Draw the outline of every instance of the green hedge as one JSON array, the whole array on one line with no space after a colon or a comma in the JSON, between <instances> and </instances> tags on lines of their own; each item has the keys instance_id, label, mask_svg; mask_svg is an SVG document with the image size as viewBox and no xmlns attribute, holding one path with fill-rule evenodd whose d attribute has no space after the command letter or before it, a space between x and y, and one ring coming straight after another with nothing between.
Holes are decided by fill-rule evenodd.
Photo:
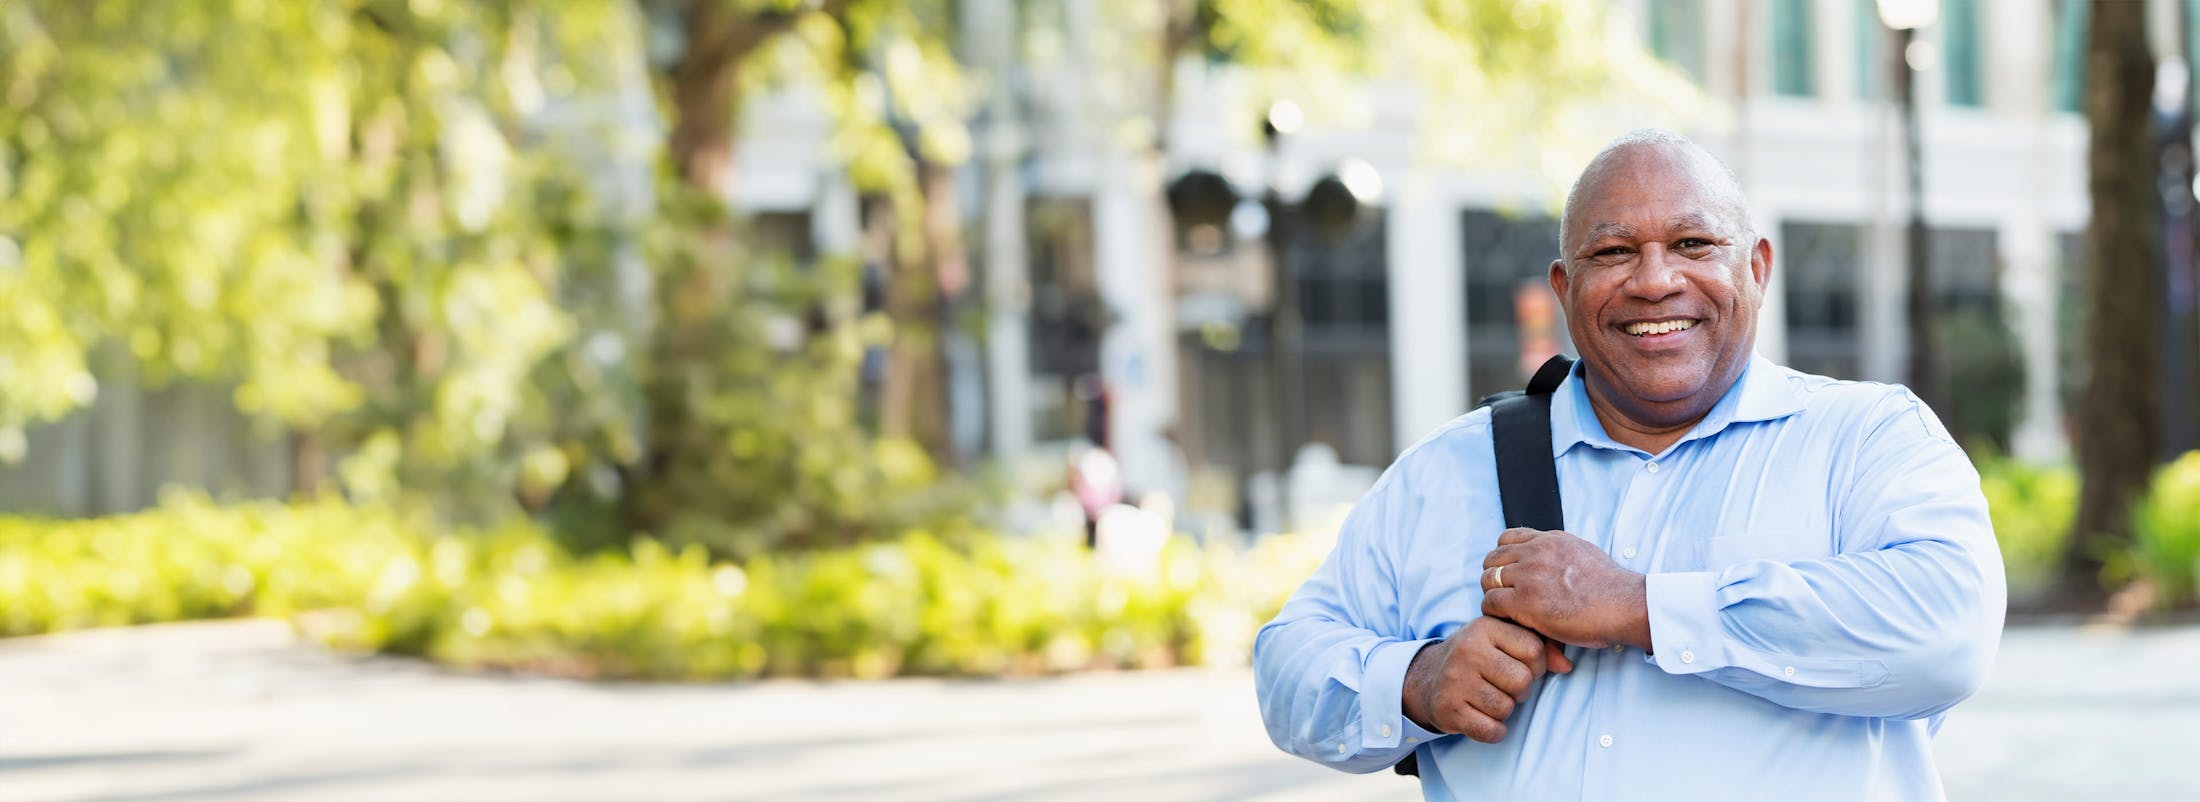
<instances>
[{"instance_id":1,"label":"green hedge","mask_svg":"<svg viewBox=\"0 0 2200 802\"><path fill-rule=\"evenodd\" d=\"M2035 466L1988 456L1980 460L1981 486L1989 505L1989 512L2003 556L2011 599L2019 604L2041 599L2051 590L2074 521L2078 494L2076 473L2067 466Z\"/></svg>"},{"instance_id":2,"label":"green hedge","mask_svg":"<svg viewBox=\"0 0 2200 802\"><path fill-rule=\"evenodd\" d=\"M2129 554L2131 573L2151 586L2157 607L2182 607L2200 604L2200 450L2186 454L2156 474L2150 493L2134 513L2134 545Z\"/></svg>"},{"instance_id":3,"label":"green hedge","mask_svg":"<svg viewBox=\"0 0 2200 802\"><path fill-rule=\"evenodd\" d=\"M146 513L82 521L0 518L0 635L26 635L90 627L250 615L292 617L314 639L339 647L423 656L455 665L522 669L577 676L703 679L748 677L1031 674L1084 668L1229 663L1245 660L1254 633L1320 561L1328 545L1319 538L1271 537L1251 548L1197 547L1180 538L1137 566L1103 563L1071 539L982 537L954 546L921 531L867 546L718 563L697 546L674 550L649 540L593 555L574 554L532 523L438 535L422 520L390 509L354 507L335 500L225 505L181 494ZM1988 461L1981 476L2016 597L2039 591L2052 577L2076 503L2076 481L2069 470ZM2135 545L2115 562L2124 574L2147 582L2162 606L2200 604L2200 453L2165 468L2136 517Z\"/></svg>"},{"instance_id":4,"label":"green hedge","mask_svg":"<svg viewBox=\"0 0 2200 802\"><path fill-rule=\"evenodd\" d=\"M839 676L1032 673L1083 668L1243 661L1253 634L1321 559L1326 546L1301 537L1271 537L1249 551L1172 542L1149 565L1104 565L1071 539L985 538L953 548L922 532L858 548L759 558L743 564L710 561L699 546L673 551L646 539L625 550L582 556L562 550L541 528L525 525L435 537L406 515L334 502L221 506L199 497L175 497L155 512L70 523L0 518L0 634L21 635L87 627L241 615L294 616L312 637L339 647L419 655L456 665L515 668L581 676L703 679L768 675Z\"/></svg>"}]
</instances>

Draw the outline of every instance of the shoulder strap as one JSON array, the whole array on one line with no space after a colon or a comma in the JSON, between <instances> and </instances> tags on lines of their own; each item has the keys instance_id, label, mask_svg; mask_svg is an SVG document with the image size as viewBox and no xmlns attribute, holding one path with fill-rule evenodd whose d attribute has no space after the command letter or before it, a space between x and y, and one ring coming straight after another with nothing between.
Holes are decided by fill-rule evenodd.
<instances>
[{"instance_id":1,"label":"shoulder strap","mask_svg":"<svg viewBox=\"0 0 2200 802\"><path fill-rule=\"evenodd\" d=\"M1555 530L1564 528L1562 506L1551 448L1550 411L1552 394L1568 374L1574 361L1560 354L1547 361L1532 378L1524 395L1504 399L1492 405L1492 433L1505 526Z\"/></svg>"},{"instance_id":2,"label":"shoulder strap","mask_svg":"<svg viewBox=\"0 0 2200 802\"><path fill-rule=\"evenodd\" d=\"M1575 361L1561 354L1548 359L1531 379L1524 393L1505 392L1484 401L1492 410L1492 433L1505 526L1554 530L1563 529L1563 512L1551 447L1550 412L1552 394L1563 382ZM1395 774L1418 777L1418 749L1393 766Z\"/></svg>"}]
</instances>

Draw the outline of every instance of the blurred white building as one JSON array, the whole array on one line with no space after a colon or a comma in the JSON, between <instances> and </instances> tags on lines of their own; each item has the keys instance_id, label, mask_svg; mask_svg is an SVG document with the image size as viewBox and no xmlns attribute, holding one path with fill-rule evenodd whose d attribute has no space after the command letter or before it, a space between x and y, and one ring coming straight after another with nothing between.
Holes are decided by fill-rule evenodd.
<instances>
[{"instance_id":1,"label":"blurred white building","mask_svg":"<svg viewBox=\"0 0 2200 802\"><path fill-rule=\"evenodd\" d=\"M1342 127L1314 117L1264 149L1255 112L1271 103L1225 69L1181 64L1159 162L1118 129L1123 88L1088 33L1106 0L972 0L961 5L964 58L1005 85L971 125L977 152L961 178L970 248L982 279L969 300L985 328L948 337L951 423L958 449L1058 485L1070 444L1102 431L1120 460L1131 496L1159 488L1179 497L1182 515L1236 514L1253 473L1274 470L1309 442L1327 445L1345 465L1378 466L1485 394L1521 385L1524 356L1565 342L1562 322L1533 320L1550 312L1544 270L1556 253L1556 186L1538 171L1469 170L1425 157L1412 92L1371 86L1371 117ZM1798 368L1840 377L1901 381L1906 369L1904 227L1909 217L1900 121L1891 89L1897 62L1872 0L1614 0L1610 20L1699 84L1718 109L1678 121L1613 114L1599 138L1653 121L1677 128L1728 160L1751 195L1755 225L1775 244L1775 275L1759 349ZM1938 22L1918 32L1924 204L1941 307L2007 323L2023 373L2008 444L2020 456L2052 459L2066 452L2061 406L2073 259L2088 212L2080 92L2084 1L1939 0ZM832 118L813 99L791 92L758 97L745 115L735 205L756 214L761 231L799 253L862 253L860 203L830 151ZM1221 227L1178 227L1165 200L1170 183L1201 170L1225 176L1248 196L1273 186L1287 206L1281 220L1248 202ZM1298 205L1311 186L1359 162L1347 182L1376 200L1354 227L1330 237L1313 233ZM1051 14L1058 60L1042 68L1023 63L1034 27L1017 15ZM1279 296L1291 300L1283 359L1274 356L1268 322ZM0 482L0 497L52 498L35 476ZM84 510L129 507L148 475ZM2174 3L2160 2L2156 31L2175 30ZM270 488L279 459L250 459ZM1272 230L1285 258L1278 272L1263 233Z\"/></svg>"},{"instance_id":2,"label":"blurred white building","mask_svg":"<svg viewBox=\"0 0 2200 802\"><path fill-rule=\"evenodd\" d=\"M967 450L1058 472L1063 445L1085 434L1084 414L1101 408L1133 493L1154 486L1190 496L1188 509L1232 504L1245 479L1312 441L1329 445L1346 463L1377 466L1484 395L1523 383L1522 311L1537 314L1556 240L1554 183L1534 171L1469 170L1423 159L1411 92L1374 91L1373 118L1343 129L1312 120L1264 150L1252 110L1268 105L1223 70L1180 66L1164 164L1155 165L1094 116L1106 93L1078 42L1066 43L1067 69L1022 69L1000 44L1019 4L994 1L965 9L971 60L1015 78L972 129L981 144L964 186L983 278L987 340L956 345L958 440ZM1701 86L1723 111L1665 123L1704 144L1734 167L1753 200L1754 223L1775 243L1775 275L1759 349L1774 360L1837 377L1901 381L1907 369L1905 227L1909 218L1901 119L1892 99L1897 60L1872 0L1615 0L1611 19ZM1940 308L2006 324L2022 377L2007 443L2022 457L2055 458L2066 452L2060 402L2069 278L2088 210L2079 97L2084 3L1940 0L1938 21L1917 32L1924 205ZM1288 205L1350 160L1372 166L1381 200L1339 237L1314 236L1292 211L1276 223L1297 322L1282 362L1271 357L1267 321L1277 295L1261 205L1249 202L1222 228L1173 227L1162 187L1192 171L1226 175L1247 196L1274 185ZM811 227L824 251L854 247L855 199L822 169L822 119L789 105L744 141L741 205L790 214L788 225ZM1079 399L1076 378L1092 372L1104 379L1105 406ZM1609 135L1653 120L1613 115ZM1072 16L1095 0L1060 3ZM1557 320L1534 331L1565 333Z\"/></svg>"}]
</instances>

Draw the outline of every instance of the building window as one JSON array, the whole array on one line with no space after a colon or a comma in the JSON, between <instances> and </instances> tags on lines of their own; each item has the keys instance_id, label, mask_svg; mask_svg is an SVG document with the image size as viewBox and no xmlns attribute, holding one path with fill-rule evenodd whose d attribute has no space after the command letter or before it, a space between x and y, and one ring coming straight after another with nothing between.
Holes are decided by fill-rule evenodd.
<instances>
[{"instance_id":1,"label":"building window","mask_svg":"<svg viewBox=\"0 0 2200 802\"><path fill-rule=\"evenodd\" d=\"M1548 298L1548 267L1560 254L1558 220L1545 216L1515 217L1484 210L1467 210L1462 217L1469 370L1468 379L1469 398L1478 399L1497 392L1521 388L1535 365L1523 365L1533 357L1523 352L1520 300ZM1555 337L1560 350L1569 350L1562 315L1554 315Z\"/></svg>"},{"instance_id":2,"label":"building window","mask_svg":"<svg viewBox=\"0 0 2200 802\"><path fill-rule=\"evenodd\" d=\"M2089 26L2090 0L2058 0L2056 21L2054 86L2057 110L2068 112L2080 112L2083 93L2083 86L2086 32Z\"/></svg>"},{"instance_id":3,"label":"building window","mask_svg":"<svg viewBox=\"0 0 2200 802\"><path fill-rule=\"evenodd\" d=\"M1805 372L1846 379L1858 378L1861 364L1859 309L1861 267L1864 263L1865 232L1861 225L1811 222L1784 222L1781 226L1781 246L1787 317L1788 359L1790 366Z\"/></svg>"},{"instance_id":4,"label":"building window","mask_svg":"<svg viewBox=\"0 0 2200 802\"><path fill-rule=\"evenodd\" d=\"M1651 50L1655 56L1678 69L1699 84L1705 83L1704 19L1701 0L1663 0L1650 5L1649 34Z\"/></svg>"},{"instance_id":5,"label":"building window","mask_svg":"<svg viewBox=\"0 0 2200 802\"><path fill-rule=\"evenodd\" d=\"M1383 214L1374 211L1363 216L1350 233L1331 240L1300 227L1291 237L1287 257L1295 287L1301 323L1310 346L1349 348L1387 342L1389 322L1387 260L1387 246Z\"/></svg>"},{"instance_id":6,"label":"building window","mask_svg":"<svg viewBox=\"0 0 2200 802\"><path fill-rule=\"evenodd\" d=\"M1079 395L1078 378L1099 372L1099 343L1109 320L1097 286L1091 202L1087 198L1033 197L1026 202L1028 262L1031 284L1029 338L1035 436L1043 441L1073 438L1086 430L1087 405Z\"/></svg>"},{"instance_id":7,"label":"building window","mask_svg":"<svg viewBox=\"0 0 2200 802\"><path fill-rule=\"evenodd\" d=\"M1771 9L1773 44L1774 89L1780 95L1811 98L1815 93L1815 83L1809 0L1774 0Z\"/></svg>"},{"instance_id":8,"label":"building window","mask_svg":"<svg viewBox=\"0 0 2200 802\"><path fill-rule=\"evenodd\" d=\"M1947 100L1951 106L1975 108L1984 106L1984 98L1979 9L1978 0L1944 0L1942 23L1945 52Z\"/></svg>"},{"instance_id":9,"label":"building window","mask_svg":"<svg viewBox=\"0 0 2200 802\"><path fill-rule=\"evenodd\" d=\"M812 215L808 210L793 211L769 211L757 213L750 219L750 243L754 252L786 257L801 265L814 264L818 256L813 230Z\"/></svg>"},{"instance_id":10,"label":"building window","mask_svg":"<svg viewBox=\"0 0 2200 802\"><path fill-rule=\"evenodd\" d=\"M1387 234L1386 217L1379 211L1364 211L1351 230L1340 236L1325 236L1304 226L1293 226L1287 236L1286 261L1295 292L1301 327L1296 346L1303 403L1301 426L1293 427L1308 442L1326 443L1348 464L1387 465L1395 455L1391 417Z\"/></svg>"},{"instance_id":11,"label":"building window","mask_svg":"<svg viewBox=\"0 0 2200 802\"><path fill-rule=\"evenodd\" d=\"M1935 305L1933 333L1940 358L1938 383L1943 394L1935 411L1960 442L1988 444L2006 451L2024 390L2024 364L2002 311L1999 293L1999 261L1996 232L1991 229L1932 229L1927 243L1932 264Z\"/></svg>"},{"instance_id":12,"label":"building window","mask_svg":"<svg viewBox=\"0 0 2200 802\"><path fill-rule=\"evenodd\" d=\"M1993 229L1951 228L1934 228L1928 235L1928 256L1932 261L1932 281L1938 308L1944 311L1964 311L1999 315L1997 236Z\"/></svg>"}]
</instances>

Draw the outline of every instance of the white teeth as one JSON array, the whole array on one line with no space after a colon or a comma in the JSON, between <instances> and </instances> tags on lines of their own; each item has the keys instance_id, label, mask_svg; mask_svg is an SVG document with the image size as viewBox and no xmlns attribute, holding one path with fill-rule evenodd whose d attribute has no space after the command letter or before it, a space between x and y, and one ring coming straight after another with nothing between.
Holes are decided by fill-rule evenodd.
<instances>
[{"instance_id":1,"label":"white teeth","mask_svg":"<svg viewBox=\"0 0 2200 802\"><path fill-rule=\"evenodd\" d=\"M1686 330L1693 327L1696 322L1692 320L1669 320L1656 322L1646 322L1631 324L1625 327L1624 331L1632 335L1641 336Z\"/></svg>"}]
</instances>

